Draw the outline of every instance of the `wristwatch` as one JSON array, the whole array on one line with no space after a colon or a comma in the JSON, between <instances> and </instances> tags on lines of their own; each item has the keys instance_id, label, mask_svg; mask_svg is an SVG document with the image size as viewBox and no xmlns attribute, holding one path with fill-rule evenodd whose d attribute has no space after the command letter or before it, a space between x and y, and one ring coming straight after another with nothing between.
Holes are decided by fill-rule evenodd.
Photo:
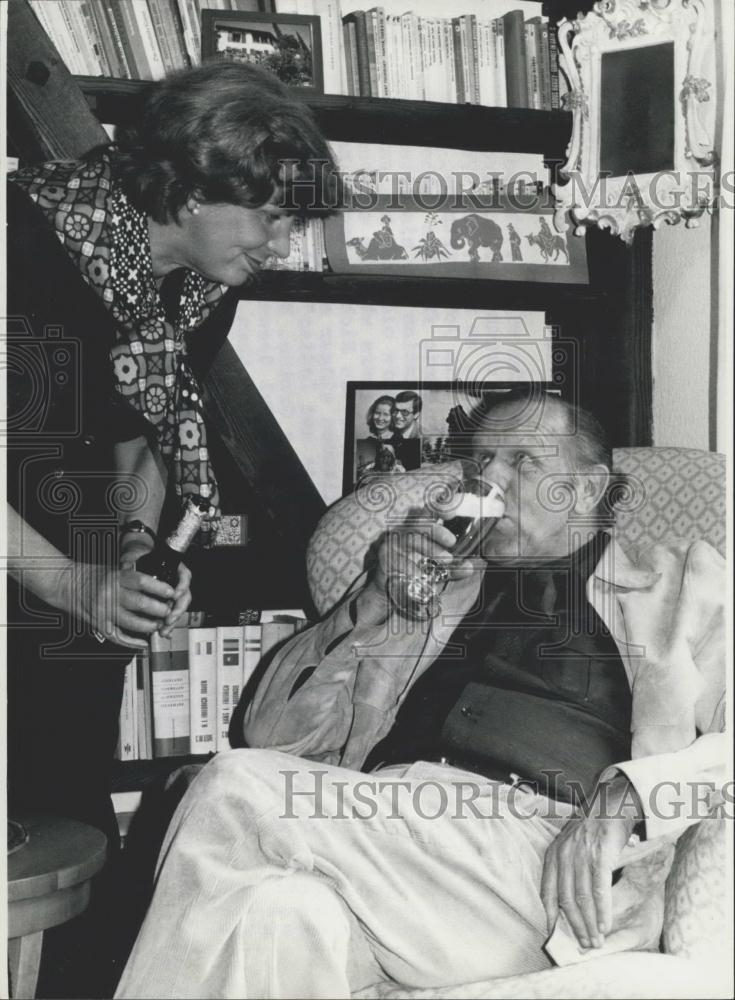
<instances>
[{"instance_id":1,"label":"wristwatch","mask_svg":"<svg viewBox=\"0 0 735 1000\"><path fill-rule=\"evenodd\" d=\"M120 536L130 533L147 534L152 540L154 544L157 542L157 536L155 531L143 522L140 520L134 520L127 522L120 527Z\"/></svg>"}]
</instances>

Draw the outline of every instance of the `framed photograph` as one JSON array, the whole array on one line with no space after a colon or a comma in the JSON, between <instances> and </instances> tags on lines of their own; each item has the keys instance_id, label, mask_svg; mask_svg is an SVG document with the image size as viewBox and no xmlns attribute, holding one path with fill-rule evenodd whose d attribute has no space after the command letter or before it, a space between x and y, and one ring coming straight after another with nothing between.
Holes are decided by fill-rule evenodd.
<instances>
[{"instance_id":1,"label":"framed photograph","mask_svg":"<svg viewBox=\"0 0 735 1000\"><path fill-rule=\"evenodd\" d=\"M293 14L257 13L203 9L202 13L202 60L227 59L258 64L273 72L282 82L314 94L323 94L323 69L320 20L318 16Z\"/></svg>"},{"instance_id":2,"label":"framed photograph","mask_svg":"<svg viewBox=\"0 0 735 1000\"><path fill-rule=\"evenodd\" d=\"M485 383L385 381L349 381L347 387L343 484L343 493L348 493L368 475L409 472L461 458L476 426L474 416L478 408L493 399L499 400L512 390L525 389L529 391L529 407L546 390L562 395L557 383L548 382L507 382ZM542 411L538 403L539 418Z\"/></svg>"},{"instance_id":3,"label":"framed photograph","mask_svg":"<svg viewBox=\"0 0 735 1000\"><path fill-rule=\"evenodd\" d=\"M684 221L692 226L714 198L715 66L713 51L714 28L703 0L619 0L615 3L597 3L590 12L572 21L563 19L559 26L560 63L571 88L564 101L574 118L567 162L559 173L567 180L554 186L557 207L555 222L565 228L570 214L580 234L589 223L606 228L630 244L637 226Z\"/></svg>"}]
</instances>

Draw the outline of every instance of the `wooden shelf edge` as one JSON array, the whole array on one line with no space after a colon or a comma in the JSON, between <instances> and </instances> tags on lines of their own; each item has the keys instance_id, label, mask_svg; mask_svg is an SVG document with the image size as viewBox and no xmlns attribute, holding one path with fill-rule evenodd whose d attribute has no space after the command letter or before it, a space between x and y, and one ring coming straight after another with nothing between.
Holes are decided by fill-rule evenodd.
<instances>
[{"instance_id":1,"label":"wooden shelf edge","mask_svg":"<svg viewBox=\"0 0 735 1000\"><path fill-rule=\"evenodd\" d=\"M445 147L479 151L542 153L548 162L562 162L571 133L572 116L570 112L466 105L387 98L374 98L339 95L301 95L296 88L295 93L312 108L326 134L330 140ZM76 80L100 121L109 124L123 124L132 117L135 99L150 82L99 77L77 76Z\"/></svg>"}]
</instances>

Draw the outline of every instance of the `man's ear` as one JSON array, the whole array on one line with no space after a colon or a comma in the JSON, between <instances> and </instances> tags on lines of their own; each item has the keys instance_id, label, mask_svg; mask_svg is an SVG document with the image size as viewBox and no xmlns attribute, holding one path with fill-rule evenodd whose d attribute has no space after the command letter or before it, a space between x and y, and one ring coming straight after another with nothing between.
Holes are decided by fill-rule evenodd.
<instances>
[{"instance_id":1,"label":"man's ear","mask_svg":"<svg viewBox=\"0 0 735 1000\"><path fill-rule=\"evenodd\" d=\"M610 480L610 471L604 464L595 464L581 471L576 472L574 477L576 489L575 493L574 514L585 515L593 511L603 496Z\"/></svg>"}]
</instances>

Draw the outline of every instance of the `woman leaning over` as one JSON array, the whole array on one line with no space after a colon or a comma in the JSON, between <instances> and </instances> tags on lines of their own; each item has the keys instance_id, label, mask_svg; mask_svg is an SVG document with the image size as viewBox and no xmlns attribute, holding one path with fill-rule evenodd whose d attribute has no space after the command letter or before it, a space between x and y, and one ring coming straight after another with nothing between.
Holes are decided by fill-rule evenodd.
<instances>
[{"instance_id":1,"label":"woman leaning over","mask_svg":"<svg viewBox=\"0 0 735 1000\"><path fill-rule=\"evenodd\" d=\"M220 62L172 76L147 90L139 119L111 144L78 162L48 163L13 174L8 197L8 313L10 317L8 490L11 557L9 664L9 796L12 809L30 807L82 819L117 837L108 791L109 767L115 745L124 671L132 647L156 630L168 631L188 607L190 573L182 564L175 590L135 570L134 561L153 546L164 503L176 513L188 496L207 499L210 529L218 514L218 488L210 461L198 379L229 332L241 284L255 279L270 256L287 257L293 213L323 210L334 174L331 153L307 107L273 76L244 64Z\"/></svg>"}]
</instances>

